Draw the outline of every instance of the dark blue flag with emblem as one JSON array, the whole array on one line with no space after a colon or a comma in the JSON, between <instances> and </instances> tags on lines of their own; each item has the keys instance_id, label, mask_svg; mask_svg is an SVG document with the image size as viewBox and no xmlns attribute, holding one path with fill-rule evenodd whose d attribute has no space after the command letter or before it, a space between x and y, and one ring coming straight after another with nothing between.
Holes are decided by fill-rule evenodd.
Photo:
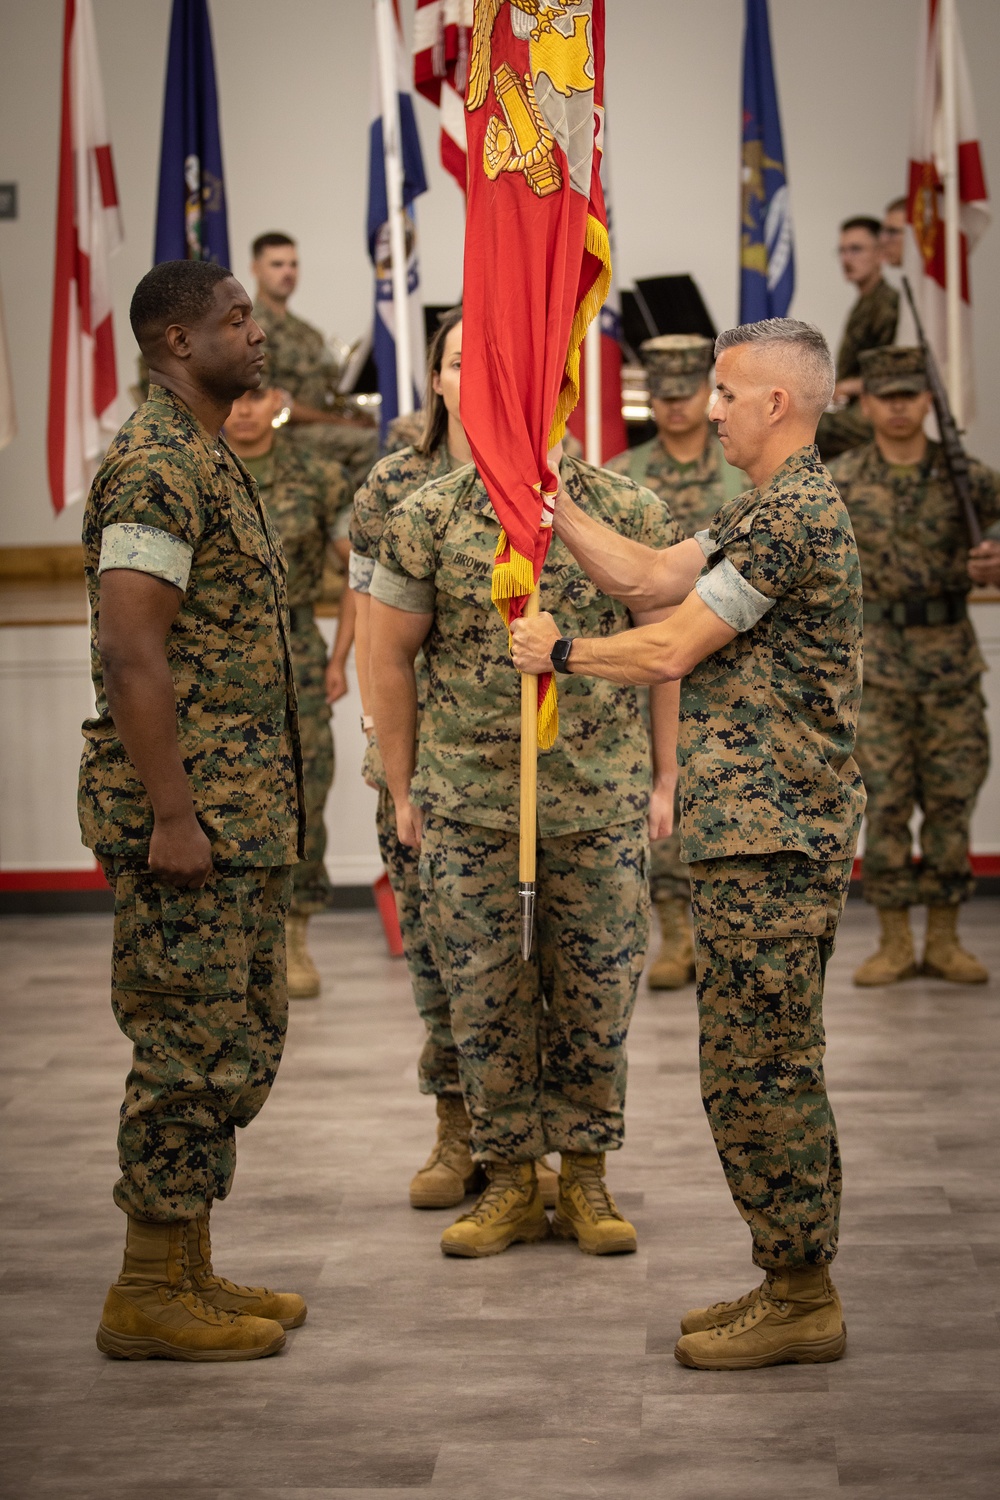
<instances>
[{"instance_id":1,"label":"dark blue flag with emblem","mask_svg":"<svg viewBox=\"0 0 1000 1500\"><path fill-rule=\"evenodd\" d=\"M745 27L743 65L742 182L740 248L740 323L787 316L794 290L794 243L779 112L772 60L767 0L745 0Z\"/></svg>"},{"instance_id":2,"label":"dark blue flag with emblem","mask_svg":"<svg viewBox=\"0 0 1000 1500\"><path fill-rule=\"evenodd\" d=\"M164 104L154 262L191 258L229 266L229 245L213 49L207 0L173 0Z\"/></svg>"}]
</instances>

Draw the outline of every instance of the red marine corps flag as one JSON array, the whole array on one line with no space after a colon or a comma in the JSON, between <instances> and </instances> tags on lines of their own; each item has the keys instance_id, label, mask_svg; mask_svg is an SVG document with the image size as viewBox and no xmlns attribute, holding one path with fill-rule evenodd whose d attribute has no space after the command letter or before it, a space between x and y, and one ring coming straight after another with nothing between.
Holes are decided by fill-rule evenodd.
<instances>
[{"instance_id":1,"label":"red marine corps flag","mask_svg":"<svg viewBox=\"0 0 1000 1500\"><path fill-rule=\"evenodd\" d=\"M603 116L604 0L583 0L571 5L539 0L475 0L467 95L468 192L464 274L461 414L475 459L502 527L494 568L492 596L507 625L522 614L538 582L551 539L552 501L558 482L548 465L548 450L561 439L579 393L580 348L588 325L604 302L610 283L610 255L600 174ZM555 687L549 673L538 680L538 745L548 749L558 732Z\"/></svg>"},{"instance_id":2,"label":"red marine corps flag","mask_svg":"<svg viewBox=\"0 0 1000 1500\"><path fill-rule=\"evenodd\" d=\"M112 323L109 255L122 244L122 226L107 128L90 0L66 0L65 10L55 274L48 423L48 472L52 503L56 513L86 493L95 468L119 424L117 401L118 392Z\"/></svg>"}]
</instances>

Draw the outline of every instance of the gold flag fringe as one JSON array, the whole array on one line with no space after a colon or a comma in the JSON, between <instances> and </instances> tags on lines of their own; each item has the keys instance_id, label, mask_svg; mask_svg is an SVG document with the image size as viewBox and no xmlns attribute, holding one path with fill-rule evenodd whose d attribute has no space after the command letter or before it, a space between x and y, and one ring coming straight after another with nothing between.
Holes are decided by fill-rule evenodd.
<instances>
[{"instance_id":1,"label":"gold flag fringe","mask_svg":"<svg viewBox=\"0 0 1000 1500\"><path fill-rule=\"evenodd\" d=\"M502 602L516 596L527 596L535 588L534 562L510 546L508 558L503 557L509 546L506 530L501 528L496 550L491 587L491 600L500 608Z\"/></svg>"},{"instance_id":2,"label":"gold flag fringe","mask_svg":"<svg viewBox=\"0 0 1000 1500\"><path fill-rule=\"evenodd\" d=\"M580 349L589 326L605 302L611 283L611 264L610 245L606 226L593 216L588 214L585 242L585 250L601 261L601 269L579 305L573 321L565 366L566 380L560 392L549 436L549 447L552 447L564 437L566 420L578 402L580 391Z\"/></svg>"},{"instance_id":3,"label":"gold flag fringe","mask_svg":"<svg viewBox=\"0 0 1000 1500\"><path fill-rule=\"evenodd\" d=\"M537 746L542 750L549 750L555 742L559 731L559 722L557 692L554 678L550 678L547 689L538 709L537 728Z\"/></svg>"}]
</instances>

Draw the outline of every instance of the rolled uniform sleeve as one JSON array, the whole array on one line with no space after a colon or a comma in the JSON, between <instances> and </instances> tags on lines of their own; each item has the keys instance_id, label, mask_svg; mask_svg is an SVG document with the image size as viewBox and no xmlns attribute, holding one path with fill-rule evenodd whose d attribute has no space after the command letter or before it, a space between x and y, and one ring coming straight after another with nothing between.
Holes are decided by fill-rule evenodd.
<instances>
[{"instance_id":1,"label":"rolled uniform sleeve","mask_svg":"<svg viewBox=\"0 0 1000 1500\"><path fill-rule=\"evenodd\" d=\"M101 543L98 570L129 569L162 578L185 592L188 585L194 552L205 527L197 468L178 461L178 451L153 448L127 454L108 477L102 500L100 517Z\"/></svg>"},{"instance_id":2,"label":"rolled uniform sleeve","mask_svg":"<svg viewBox=\"0 0 1000 1500\"><path fill-rule=\"evenodd\" d=\"M147 573L160 578L176 587L183 593L187 589L193 557L193 548L189 543L168 531L148 525L118 522L105 526L102 533L98 572L120 569Z\"/></svg>"},{"instance_id":3,"label":"rolled uniform sleeve","mask_svg":"<svg viewBox=\"0 0 1000 1500\"><path fill-rule=\"evenodd\" d=\"M809 567L809 539L805 526L791 507L776 509L761 506L741 515L738 524L730 524L725 509L709 529L696 533L696 538L711 566L695 583L695 590L713 612L728 625L741 633L753 628L775 604L800 582Z\"/></svg>"},{"instance_id":4,"label":"rolled uniform sleeve","mask_svg":"<svg viewBox=\"0 0 1000 1500\"><path fill-rule=\"evenodd\" d=\"M392 607L414 613L430 613L434 611L436 595L435 578L437 559L433 534L425 516L413 502L415 496L401 502L390 511L382 534L378 558L370 582L370 596Z\"/></svg>"}]
</instances>

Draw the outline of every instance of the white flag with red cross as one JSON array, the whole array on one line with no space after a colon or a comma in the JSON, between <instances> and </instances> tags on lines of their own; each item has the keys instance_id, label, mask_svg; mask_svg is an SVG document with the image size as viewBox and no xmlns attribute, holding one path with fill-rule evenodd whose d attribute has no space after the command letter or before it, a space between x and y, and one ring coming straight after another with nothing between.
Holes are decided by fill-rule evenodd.
<instances>
[{"instance_id":1,"label":"white flag with red cross","mask_svg":"<svg viewBox=\"0 0 1000 1500\"><path fill-rule=\"evenodd\" d=\"M123 232L100 76L91 0L65 0L58 200L47 447L49 482L53 507L57 512L85 495L96 467L120 423L112 317L110 254L122 244Z\"/></svg>"}]
</instances>

